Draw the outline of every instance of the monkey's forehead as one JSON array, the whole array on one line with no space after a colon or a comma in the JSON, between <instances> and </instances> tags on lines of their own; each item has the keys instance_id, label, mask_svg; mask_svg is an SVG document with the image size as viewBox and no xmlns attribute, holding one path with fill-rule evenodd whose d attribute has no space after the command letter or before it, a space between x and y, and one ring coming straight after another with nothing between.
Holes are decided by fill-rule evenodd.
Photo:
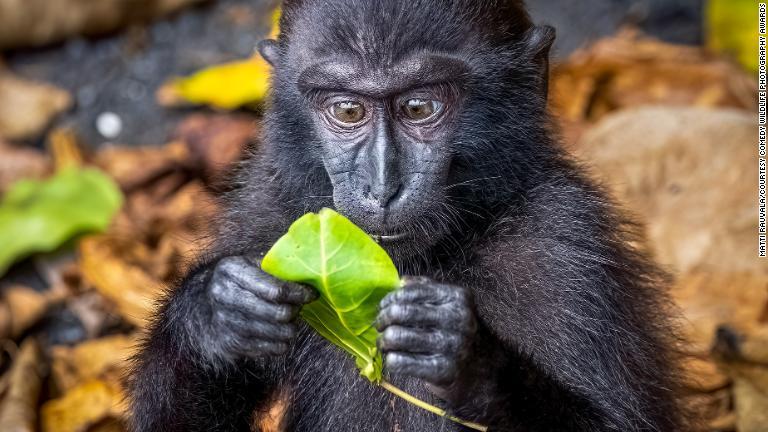
<instances>
[{"instance_id":1,"label":"monkey's forehead","mask_svg":"<svg viewBox=\"0 0 768 432\"><path fill-rule=\"evenodd\" d=\"M458 53L464 50L470 50L479 43L502 43L520 39L531 24L527 13L518 0L446 0L442 1L412 0L403 1L397 0L376 1L368 0L313 0L293 1L289 0L284 5L285 10L281 27L285 33L281 36L289 41L289 47L300 47L301 53L315 58L343 54L369 60L377 64L387 64L419 51L445 52Z\"/></svg>"}]
</instances>

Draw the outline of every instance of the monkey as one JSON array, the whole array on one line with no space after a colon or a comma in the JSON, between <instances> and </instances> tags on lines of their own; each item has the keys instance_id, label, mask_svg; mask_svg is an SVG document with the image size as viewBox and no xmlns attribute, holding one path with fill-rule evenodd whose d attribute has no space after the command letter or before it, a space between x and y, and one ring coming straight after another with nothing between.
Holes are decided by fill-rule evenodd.
<instances>
[{"instance_id":1,"label":"monkey","mask_svg":"<svg viewBox=\"0 0 768 432\"><path fill-rule=\"evenodd\" d=\"M135 362L129 385L132 431L258 431L259 422L278 402L282 408L280 431L460 431L468 428L415 406L360 377L351 357L321 337L298 318L302 306L318 298L312 287L278 280L261 271L259 259L301 214L329 207L346 216L379 242L403 276L403 286L383 299L375 323L386 379L403 390L462 419L487 426L489 431L681 431L686 424L678 396L673 321L665 274L654 265L642 246L637 228L560 145L547 108L549 53L555 35L552 27L534 24L520 0L285 0L277 39L261 41L257 50L272 66L271 91L260 139L236 170L211 246L161 304Z\"/></svg>"}]
</instances>

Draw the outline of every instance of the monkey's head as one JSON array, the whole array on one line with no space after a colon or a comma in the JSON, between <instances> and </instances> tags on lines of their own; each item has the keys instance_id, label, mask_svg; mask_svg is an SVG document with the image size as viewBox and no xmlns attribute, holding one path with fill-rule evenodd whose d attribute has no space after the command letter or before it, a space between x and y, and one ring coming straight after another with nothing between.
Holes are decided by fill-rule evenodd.
<instances>
[{"instance_id":1,"label":"monkey's head","mask_svg":"<svg viewBox=\"0 0 768 432\"><path fill-rule=\"evenodd\" d=\"M274 67L272 100L267 113L266 150L275 166L277 177L303 212L331 205L378 239L387 250L400 254L437 243L452 230L460 229L463 219L487 214L517 188L514 172L527 164L532 139L545 136L541 125L545 110L548 49L555 35L549 27L534 27L520 2L512 0L397 1L291 0L284 2L280 37L260 43L260 52Z\"/></svg>"}]
</instances>

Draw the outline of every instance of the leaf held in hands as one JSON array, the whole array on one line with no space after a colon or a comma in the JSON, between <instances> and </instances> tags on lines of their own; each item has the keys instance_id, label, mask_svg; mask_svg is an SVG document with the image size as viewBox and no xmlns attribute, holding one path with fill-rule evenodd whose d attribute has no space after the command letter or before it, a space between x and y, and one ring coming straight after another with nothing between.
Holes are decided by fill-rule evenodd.
<instances>
[{"instance_id":1,"label":"leaf held in hands","mask_svg":"<svg viewBox=\"0 0 768 432\"><path fill-rule=\"evenodd\" d=\"M52 251L78 234L105 230L122 203L122 194L113 181L98 170L70 167L60 171L50 179L43 181L23 180L12 185L0 202L0 272L1 276L13 262L32 253Z\"/></svg>"},{"instance_id":2,"label":"leaf held in hands","mask_svg":"<svg viewBox=\"0 0 768 432\"><path fill-rule=\"evenodd\" d=\"M278 240L263 259L261 264L264 271L280 279L308 284L316 288L320 294L320 299L302 308L302 317L321 335L354 356L362 375L375 383L381 380L382 360L376 348L377 332L372 326L378 311L378 304L387 293L398 288L400 284L398 272L387 253L363 231L343 216L330 209L323 209L318 214L310 213L299 218L289 229L288 233Z\"/></svg>"}]
</instances>

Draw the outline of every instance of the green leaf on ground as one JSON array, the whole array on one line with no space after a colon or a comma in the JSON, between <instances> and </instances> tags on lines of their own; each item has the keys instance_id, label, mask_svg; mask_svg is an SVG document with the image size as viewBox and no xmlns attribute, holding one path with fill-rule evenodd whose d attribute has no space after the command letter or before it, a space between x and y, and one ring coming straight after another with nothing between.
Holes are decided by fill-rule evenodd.
<instances>
[{"instance_id":1,"label":"green leaf on ground","mask_svg":"<svg viewBox=\"0 0 768 432\"><path fill-rule=\"evenodd\" d=\"M400 284L398 272L387 253L363 231L343 216L330 209L324 209L317 213L309 213L298 219L283 237L279 239L262 260L261 266L264 271L280 279L307 284L316 288L320 294L320 299L303 307L301 317L321 335L353 356L362 375L374 383L382 379L382 359L376 347L377 331L372 326L378 311L379 302L388 293L398 288Z\"/></svg>"},{"instance_id":2,"label":"green leaf on ground","mask_svg":"<svg viewBox=\"0 0 768 432\"><path fill-rule=\"evenodd\" d=\"M118 187L108 176L97 170L72 167L60 171L50 178L42 181L30 180L22 180L14 184L0 200L0 275L4 274L12 263L33 253L53 251L69 240L80 234L105 230L122 203L123 197Z\"/></svg>"}]
</instances>

